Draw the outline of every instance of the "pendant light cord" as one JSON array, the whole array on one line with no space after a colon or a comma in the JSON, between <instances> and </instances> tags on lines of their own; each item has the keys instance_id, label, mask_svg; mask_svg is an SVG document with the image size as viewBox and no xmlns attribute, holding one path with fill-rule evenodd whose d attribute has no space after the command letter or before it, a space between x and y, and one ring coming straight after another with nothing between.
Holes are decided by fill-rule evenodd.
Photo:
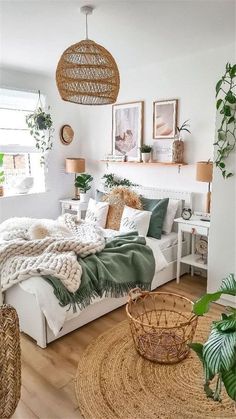
<instances>
[{"instance_id":1,"label":"pendant light cord","mask_svg":"<svg viewBox=\"0 0 236 419\"><path fill-rule=\"evenodd\" d=\"M86 40L88 40L88 14L86 13L85 17L86 15Z\"/></svg>"}]
</instances>

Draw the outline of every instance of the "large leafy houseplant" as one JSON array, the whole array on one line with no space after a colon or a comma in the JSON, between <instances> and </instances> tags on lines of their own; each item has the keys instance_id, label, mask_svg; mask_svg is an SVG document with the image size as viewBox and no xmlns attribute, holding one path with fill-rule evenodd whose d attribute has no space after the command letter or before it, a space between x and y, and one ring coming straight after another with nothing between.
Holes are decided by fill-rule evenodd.
<instances>
[{"instance_id":1,"label":"large leafy houseplant","mask_svg":"<svg viewBox=\"0 0 236 419\"><path fill-rule=\"evenodd\" d=\"M44 109L43 111L42 103L40 97L40 91L39 94L38 106L37 104L36 109L33 113L26 115L26 123L30 131L30 135L32 135L35 140L35 144L36 148L40 151L41 155L40 161L41 165L45 165L45 157L47 152L52 149L53 143L53 131L54 133L52 117L49 112L50 106L47 113Z\"/></svg>"},{"instance_id":2,"label":"large leafy houseplant","mask_svg":"<svg viewBox=\"0 0 236 419\"><path fill-rule=\"evenodd\" d=\"M216 401L220 401L220 395L223 382L228 395L232 400L236 401L236 308L231 307L227 307L227 313L222 313L221 320L213 321L209 337L205 343L193 343L189 345L198 355L203 365L205 380L204 387L207 397L213 398ZM208 312L210 303L216 301L224 294L236 296L236 280L233 274L231 274L226 278L224 279L218 291L211 294L206 294L194 304L193 310L196 315L201 316ZM214 390L210 387L210 385L215 376L217 378Z\"/></svg>"},{"instance_id":3,"label":"large leafy houseplant","mask_svg":"<svg viewBox=\"0 0 236 419\"><path fill-rule=\"evenodd\" d=\"M86 192L90 190L91 188L91 183L93 179L93 178L90 174L84 173L83 173L79 175L75 178L75 187L79 188L80 192L86 194Z\"/></svg>"},{"instance_id":4,"label":"large leafy houseplant","mask_svg":"<svg viewBox=\"0 0 236 419\"><path fill-rule=\"evenodd\" d=\"M226 168L226 161L231 152L235 149L236 139L236 64L232 65L229 63L227 63L224 75L222 77L216 84L216 98L218 98L216 103L216 107L222 117L221 121L220 126L217 131L217 138L214 144L216 147L216 153L215 164L221 171L223 178L229 178L234 174Z\"/></svg>"}]
</instances>

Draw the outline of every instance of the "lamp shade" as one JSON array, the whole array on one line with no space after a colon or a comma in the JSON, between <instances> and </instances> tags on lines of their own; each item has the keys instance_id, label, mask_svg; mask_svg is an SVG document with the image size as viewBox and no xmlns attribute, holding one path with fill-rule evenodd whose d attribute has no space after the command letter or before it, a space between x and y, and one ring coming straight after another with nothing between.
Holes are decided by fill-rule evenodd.
<instances>
[{"instance_id":1,"label":"lamp shade","mask_svg":"<svg viewBox=\"0 0 236 419\"><path fill-rule=\"evenodd\" d=\"M120 81L119 73L117 65L112 55L105 48L91 40L87 39L68 47L63 53L59 61L56 72L56 82L61 98L66 101L84 105L100 105L111 104L115 102L119 91Z\"/></svg>"},{"instance_id":2,"label":"lamp shade","mask_svg":"<svg viewBox=\"0 0 236 419\"><path fill-rule=\"evenodd\" d=\"M85 172L85 159L81 158L66 158L66 173L72 173L76 174L77 173L81 173Z\"/></svg>"},{"instance_id":3,"label":"lamp shade","mask_svg":"<svg viewBox=\"0 0 236 419\"><path fill-rule=\"evenodd\" d=\"M196 180L198 181L210 183L212 182L213 164L213 162L207 161L199 161L201 162L197 162L196 169Z\"/></svg>"}]
</instances>

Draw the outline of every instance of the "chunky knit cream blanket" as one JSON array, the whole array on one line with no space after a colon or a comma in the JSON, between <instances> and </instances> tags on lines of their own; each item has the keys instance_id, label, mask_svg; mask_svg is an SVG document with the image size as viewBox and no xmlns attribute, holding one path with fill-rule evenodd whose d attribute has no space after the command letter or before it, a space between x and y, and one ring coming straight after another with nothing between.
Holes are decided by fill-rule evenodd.
<instances>
[{"instance_id":1,"label":"chunky knit cream blanket","mask_svg":"<svg viewBox=\"0 0 236 419\"><path fill-rule=\"evenodd\" d=\"M12 219L0 225L0 239L5 239L0 242L0 274L2 290L4 291L15 284L32 276L51 275L60 279L65 286L70 292L74 292L79 288L81 280L82 270L76 256L84 257L101 251L105 245L105 240L101 229L91 224L76 219L76 217L69 214L64 216L55 221L50 220L20 219ZM33 240L31 236L36 231L41 232L44 238Z\"/></svg>"}]
</instances>

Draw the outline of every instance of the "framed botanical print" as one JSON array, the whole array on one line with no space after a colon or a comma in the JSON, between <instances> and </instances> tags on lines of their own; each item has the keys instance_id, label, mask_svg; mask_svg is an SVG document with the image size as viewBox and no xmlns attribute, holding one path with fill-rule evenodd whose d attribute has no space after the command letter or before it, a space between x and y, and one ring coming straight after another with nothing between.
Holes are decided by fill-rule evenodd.
<instances>
[{"instance_id":1,"label":"framed botanical print","mask_svg":"<svg viewBox=\"0 0 236 419\"><path fill-rule=\"evenodd\" d=\"M177 119L177 104L178 102L176 98L172 100L167 100L157 101L153 102L153 139L161 139L174 138L176 133Z\"/></svg>"},{"instance_id":2,"label":"framed botanical print","mask_svg":"<svg viewBox=\"0 0 236 419\"><path fill-rule=\"evenodd\" d=\"M143 131L143 110L144 104L143 100L138 102L134 102L121 104L117 104L113 105L112 110L112 151L113 155L126 156L127 160L132 161L139 161L140 155L140 151L139 149L142 143Z\"/></svg>"}]
</instances>

